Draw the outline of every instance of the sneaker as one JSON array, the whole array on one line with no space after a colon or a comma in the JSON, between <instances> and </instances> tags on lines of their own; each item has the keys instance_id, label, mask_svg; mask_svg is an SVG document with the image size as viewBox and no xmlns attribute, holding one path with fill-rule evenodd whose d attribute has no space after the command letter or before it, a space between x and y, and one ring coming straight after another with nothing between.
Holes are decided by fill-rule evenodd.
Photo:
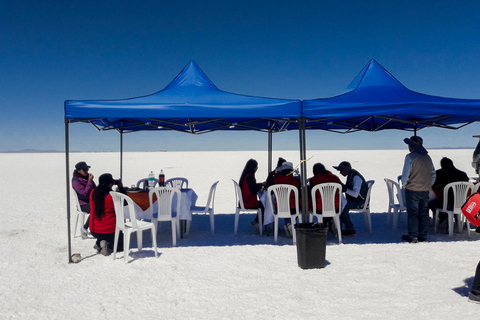
<instances>
[{"instance_id":1,"label":"sneaker","mask_svg":"<svg viewBox=\"0 0 480 320\"><path fill-rule=\"evenodd\" d=\"M108 245L106 240L101 240L100 243L101 250L100 253L105 256L109 256L112 252L112 250L108 248Z\"/></svg>"},{"instance_id":2,"label":"sneaker","mask_svg":"<svg viewBox=\"0 0 480 320\"><path fill-rule=\"evenodd\" d=\"M258 233L259 231L259 223L256 221L252 221L251 223L254 228Z\"/></svg>"},{"instance_id":3,"label":"sneaker","mask_svg":"<svg viewBox=\"0 0 480 320\"><path fill-rule=\"evenodd\" d=\"M480 303L480 295L476 295L471 292L470 292L468 297L469 301L469 302L476 303Z\"/></svg>"},{"instance_id":4,"label":"sneaker","mask_svg":"<svg viewBox=\"0 0 480 320\"><path fill-rule=\"evenodd\" d=\"M402 235L401 239L404 241L411 243L417 243L418 241L418 239L416 238L411 238L410 236L406 235Z\"/></svg>"},{"instance_id":5,"label":"sneaker","mask_svg":"<svg viewBox=\"0 0 480 320\"><path fill-rule=\"evenodd\" d=\"M96 242L95 245L93 247L96 251L97 249L97 253L100 253L101 251L101 247L98 246Z\"/></svg>"},{"instance_id":6,"label":"sneaker","mask_svg":"<svg viewBox=\"0 0 480 320\"><path fill-rule=\"evenodd\" d=\"M291 230L292 230L291 224L287 224L289 225L284 225L284 227L285 233L288 238L292 238L292 234Z\"/></svg>"},{"instance_id":7,"label":"sneaker","mask_svg":"<svg viewBox=\"0 0 480 320\"><path fill-rule=\"evenodd\" d=\"M88 239L88 230L83 227L82 228L81 235L82 239Z\"/></svg>"},{"instance_id":8,"label":"sneaker","mask_svg":"<svg viewBox=\"0 0 480 320\"><path fill-rule=\"evenodd\" d=\"M342 233L342 237L346 237L355 235L356 233L356 231L354 230L344 230L340 233Z\"/></svg>"}]
</instances>

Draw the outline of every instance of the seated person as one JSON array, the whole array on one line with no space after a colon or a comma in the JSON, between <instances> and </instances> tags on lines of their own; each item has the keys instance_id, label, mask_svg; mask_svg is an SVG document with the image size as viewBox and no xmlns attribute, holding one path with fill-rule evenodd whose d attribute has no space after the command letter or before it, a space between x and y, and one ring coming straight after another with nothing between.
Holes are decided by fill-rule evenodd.
<instances>
[{"instance_id":1,"label":"seated person","mask_svg":"<svg viewBox=\"0 0 480 320\"><path fill-rule=\"evenodd\" d=\"M469 179L466 173L460 170L455 167L452 160L446 157L443 157L440 162L441 168L436 171L436 178L432 188L437 198L431 200L428 205L430 210L432 210L434 215L437 208L443 208L443 194L445 186L450 183L464 181L468 183ZM453 192L454 191L450 190L448 196L447 209L451 210L453 206ZM444 212L439 212L439 224L445 223L448 215ZM448 231L448 225L447 228Z\"/></svg>"},{"instance_id":2,"label":"seated person","mask_svg":"<svg viewBox=\"0 0 480 320\"><path fill-rule=\"evenodd\" d=\"M309 191L309 197L313 187L319 184L326 183L337 183L342 184L341 180L335 175L326 169L324 165L320 163L316 163L313 167L313 172L314 176L309 179L308 189ZM316 207L316 213L321 214L322 212L322 199L320 194L321 193L317 191L315 199ZM336 194L335 199L335 208L338 209L340 204L340 194ZM323 219L323 223L331 226L332 218L328 217ZM329 228L332 233L336 233L334 228Z\"/></svg>"},{"instance_id":3,"label":"seated person","mask_svg":"<svg viewBox=\"0 0 480 320\"><path fill-rule=\"evenodd\" d=\"M283 165L282 164L286 162L285 158L279 157L276 168L269 173L267 179L265 183L265 189L266 189L273 184L273 179L277 172L278 168L279 168Z\"/></svg>"},{"instance_id":4,"label":"seated person","mask_svg":"<svg viewBox=\"0 0 480 320\"><path fill-rule=\"evenodd\" d=\"M363 207L368 191L368 186L363 176L357 171L352 168L350 163L346 161L342 161L338 166L334 166L335 169L339 171L342 176L347 177L347 179L342 191L345 192L347 202L341 213L340 218L341 222L345 225L345 230L342 231L342 236L351 236L356 233L352 222L349 215L349 210Z\"/></svg>"},{"instance_id":5,"label":"seated person","mask_svg":"<svg viewBox=\"0 0 480 320\"><path fill-rule=\"evenodd\" d=\"M97 240L94 248L100 253L106 256L110 255L113 251L116 223L116 218L113 200L111 195L109 193L112 189L113 185L117 184L121 193L126 194L126 192L120 180L115 181L110 173L104 173L99 178L99 184L92 192L90 196L90 205L91 209L90 213L90 227L91 233ZM121 232L118 241L117 251L123 251L123 237Z\"/></svg>"},{"instance_id":6,"label":"seated person","mask_svg":"<svg viewBox=\"0 0 480 320\"><path fill-rule=\"evenodd\" d=\"M90 213L89 197L92 191L96 186L94 180L93 182L94 176L89 171L90 166L87 165L86 162L82 161L83 162L79 162L75 165L75 169L72 176L72 186L76 193L78 198L81 209L84 212ZM90 217L88 217L82 229L82 238L86 238L89 226Z\"/></svg>"},{"instance_id":7,"label":"seated person","mask_svg":"<svg viewBox=\"0 0 480 320\"><path fill-rule=\"evenodd\" d=\"M264 205L258 199L258 195L257 193L261 190L265 183L257 183L255 177L255 173L258 168L258 162L253 159L249 159L244 168L239 181L239 186L242 192L243 201L245 208L250 209L261 209L262 219L263 222ZM258 212L257 215L251 225L258 231L260 227L259 224Z\"/></svg>"},{"instance_id":8,"label":"seated person","mask_svg":"<svg viewBox=\"0 0 480 320\"><path fill-rule=\"evenodd\" d=\"M276 170L277 172L273 178L273 185L278 184L288 184L297 187L299 196L301 195L300 190L300 180L293 176L294 170L292 162L285 162ZM285 224L284 228L286 233L288 237L292 237L292 227L289 218L284 218ZM292 192L290 195L290 209L292 214L296 213L295 197Z\"/></svg>"}]
</instances>

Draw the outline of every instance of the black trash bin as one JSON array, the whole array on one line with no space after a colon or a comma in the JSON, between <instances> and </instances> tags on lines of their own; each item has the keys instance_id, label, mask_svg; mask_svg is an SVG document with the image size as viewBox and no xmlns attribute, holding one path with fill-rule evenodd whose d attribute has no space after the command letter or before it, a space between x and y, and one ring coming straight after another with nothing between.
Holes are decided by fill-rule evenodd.
<instances>
[{"instance_id":1,"label":"black trash bin","mask_svg":"<svg viewBox=\"0 0 480 320\"><path fill-rule=\"evenodd\" d=\"M326 260L326 250L327 234L328 228L322 224L316 223L299 223L295 225L296 235L297 257L299 267L303 269L320 268L324 268Z\"/></svg>"}]
</instances>

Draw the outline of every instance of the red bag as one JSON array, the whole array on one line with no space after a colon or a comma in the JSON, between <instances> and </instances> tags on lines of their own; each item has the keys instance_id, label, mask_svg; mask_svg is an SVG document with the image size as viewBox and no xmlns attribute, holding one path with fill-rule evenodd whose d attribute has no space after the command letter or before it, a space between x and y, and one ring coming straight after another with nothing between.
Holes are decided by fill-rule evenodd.
<instances>
[{"instance_id":1,"label":"red bag","mask_svg":"<svg viewBox=\"0 0 480 320\"><path fill-rule=\"evenodd\" d=\"M480 226L480 194L478 193L474 193L476 194L471 195L463 205L461 208L462 212L465 216L469 222L477 226Z\"/></svg>"}]
</instances>

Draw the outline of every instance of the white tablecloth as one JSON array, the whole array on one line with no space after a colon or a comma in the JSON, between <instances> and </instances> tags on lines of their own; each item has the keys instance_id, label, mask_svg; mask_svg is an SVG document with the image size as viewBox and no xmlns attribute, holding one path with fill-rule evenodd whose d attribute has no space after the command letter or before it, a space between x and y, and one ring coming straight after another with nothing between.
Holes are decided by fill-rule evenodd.
<instances>
[{"instance_id":1,"label":"white tablecloth","mask_svg":"<svg viewBox=\"0 0 480 320\"><path fill-rule=\"evenodd\" d=\"M191 221L192 217L191 208L195 206L198 197L193 189L185 189L181 191L181 197L179 219L182 220L186 220ZM145 211L139 206L135 203L135 207L136 215L137 219L150 220L151 218L150 208L146 209ZM154 202L153 209L153 213L155 217L158 212L158 206ZM125 207L124 215L127 220L130 216L129 214L128 207ZM175 211L176 209L176 197L174 197L172 207L174 211L174 215L176 215Z\"/></svg>"}]
</instances>

